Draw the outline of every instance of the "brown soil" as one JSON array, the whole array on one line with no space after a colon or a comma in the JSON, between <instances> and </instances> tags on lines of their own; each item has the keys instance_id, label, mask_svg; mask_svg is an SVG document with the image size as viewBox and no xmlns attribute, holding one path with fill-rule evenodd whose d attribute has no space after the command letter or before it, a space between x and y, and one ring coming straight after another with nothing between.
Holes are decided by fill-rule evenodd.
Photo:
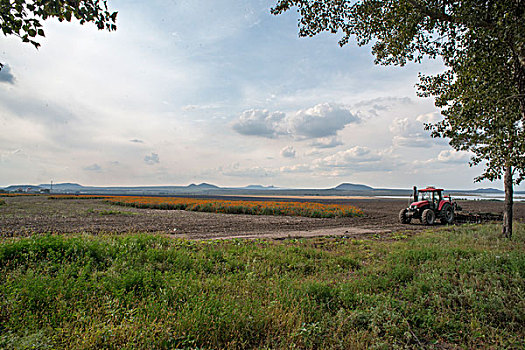
<instances>
[{"instance_id":1,"label":"brown soil","mask_svg":"<svg viewBox=\"0 0 525 350\"><path fill-rule=\"evenodd\" d=\"M173 210L155 210L130 208L111 205L99 199L84 199L50 200L43 196L30 196L26 197L6 197L2 199L7 203L0 206L0 237L24 236L36 233L89 233L93 234L106 233L149 232L168 234L173 237L197 239L232 238L271 238L304 237L331 235L364 236L401 231L415 231L427 228L418 222L408 225L401 225L398 220L398 211L407 205L407 200L389 199L326 199L318 201L332 203L347 203L361 208L365 213L364 217L324 219L282 216L260 216L204 213ZM460 204L464 210L476 213L485 212L502 213L503 202L479 201L462 201ZM525 203L515 203L514 217L519 221L525 221Z\"/></svg>"}]
</instances>

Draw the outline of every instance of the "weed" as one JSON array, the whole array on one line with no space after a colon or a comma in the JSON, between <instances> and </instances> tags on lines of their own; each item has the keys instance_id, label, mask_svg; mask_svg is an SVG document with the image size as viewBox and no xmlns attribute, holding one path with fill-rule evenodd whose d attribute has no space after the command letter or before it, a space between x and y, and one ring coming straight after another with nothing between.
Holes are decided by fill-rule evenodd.
<instances>
[{"instance_id":1,"label":"weed","mask_svg":"<svg viewBox=\"0 0 525 350\"><path fill-rule=\"evenodd\" d=\"M128 211L110 210L96 210L92 208L89 209L85 211L89 214L96 214L102 216L113 216L111 215L120 216L133 216L138 214L133 212Z\"/></svg>"},{"instance_id":2,"label":"weed","mask_svg":"<svg viewBox=\"0 0 525 350\"><path fill-rule=\"evenodd\" d=\"M127 211L109 210L103 210L99 212L98 213L98 214L103 216L108 215L118 215L131 216L136 215L136 213Z\"/></svg>"},{"instance_id":3,"label":"weed","mask_svg":"<svg viewBox=\"0 0 525 350\"><path fill-rule=\"evenodd\" d=\"M394 240L404 240L408 238L410 236L404 232L393 232L390 237Z\"/></svg>"},{"instance_id":4,"label":"weed","mask_svg":"<svg viewBox=\"0 0 525 350\"><path fill-rule=\"evenodd\" d=\"M0 241L0 348L218 348L235 349L258 348L451 348L523 348L525 344L525 225L517 224L513 241L499 239L499 227L492 225L456 227L429 231L396 241L326 238L273 241L189 241L150 235L62 236L44 235Z\"/></svg>"},{"instance_id":5,"label":"weed","mask_svg":"<svg viewBox=\"0 0 525 350\"><path fill-rule=\"evenodd\" d=\"M112 197L110 196L90 195L51 195L53 196L48 196L47 199L52 200L69 200L88 199L106 199Z\"/></svg>"}]
</instances>

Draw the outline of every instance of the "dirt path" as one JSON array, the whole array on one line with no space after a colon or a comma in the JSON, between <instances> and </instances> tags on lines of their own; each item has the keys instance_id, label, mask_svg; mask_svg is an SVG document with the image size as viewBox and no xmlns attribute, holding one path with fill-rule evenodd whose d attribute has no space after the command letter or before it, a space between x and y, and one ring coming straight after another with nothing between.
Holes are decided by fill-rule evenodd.
<instances>
[{"instance_id":1,"label":"dirt path","mask_svg":"<svg viewBox=\"0 0 525 350\"><path fill-rule=\"evenodd\" d=\"M181 237L193 239L314 237L313 236L335 235L361 236L400 231L417 231L427 228L419 224L401 225L397 218L399 210L407 205L407 200L388 199L336 198L318 200L319 202L351 204L363 209L364 217L326 219L282 216L259 216L205 213L169 210L170 211L129 208L111 205L97 199L49 200L44 196L32 197L4 197L5 205L0 206L0 236L7 237L29 235L35 233L88 233L92 234L107 233L145 232L167 234L173 237ZM478 201L461 202L463 209L475 212L501 212L504 205L500 202ZM515 219L523 221L525 217L525 203L515 203Z\"/></svg>"},{"instance_id":2,"label":"dirt path","mask_svg":"<svg viewBox=\"0 0 525 350\"><path fill-rule=\"evenodd\" d=\"M273 232L263 232L259 234L235 235L229 235L217 237L213 239L241 239L276 239L299 238L305 238L329 236L336 236L353 237L353 238L380 234L381 235L387 234L393 232L390 230L374 230L357 227L341 227L339 228L329 228L309 230ZM184 238L190 238L189 236Z\"/></svg>"}]
</instances>

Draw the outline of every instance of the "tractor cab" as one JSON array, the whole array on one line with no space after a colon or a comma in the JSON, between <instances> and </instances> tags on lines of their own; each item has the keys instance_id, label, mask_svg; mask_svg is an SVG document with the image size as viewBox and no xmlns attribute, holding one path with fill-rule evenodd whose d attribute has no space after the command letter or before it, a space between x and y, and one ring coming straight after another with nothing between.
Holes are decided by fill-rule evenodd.
<instances>
[{"instance_id":1,"label":"tractor cab","mask_svg":"<svg viewBox=\"0 0 525 350\"><path fill-rule=\"evenodd\" d=\"M443 205L442 200L443 202L443 197L442 193L443 189L437 189L433 187L429 187L417 191L417 188L414 189L413 200L410 204L410 208L425 208L429 207L433 209L436 209Z\"/></svg>"},{"instance_id":2,"label":"tractor cab","mask_svg":"<svg viewBox=\"0 0 525 350\"><path fill-rule=\"evenodd\" d=\"M426 188L418 191L421 195L420 201L426 201L430 207L435 208L433 209L438 208L440 204L443 199L442 193L443 189L437 189L432 187L428 187Z\"/></svg>"}]
</instances>

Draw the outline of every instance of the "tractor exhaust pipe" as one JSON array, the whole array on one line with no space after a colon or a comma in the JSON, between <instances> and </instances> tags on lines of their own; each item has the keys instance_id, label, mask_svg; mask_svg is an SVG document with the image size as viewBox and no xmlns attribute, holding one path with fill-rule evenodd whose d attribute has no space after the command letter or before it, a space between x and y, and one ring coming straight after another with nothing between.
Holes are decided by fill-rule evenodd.
<instances>
[{"instance_id":1,"label":"tractor exhaust pipe","mask_svg":"<svg viewBox=\"0 0 525 350\"><path fill-rule=\"evenodd\" d=\"M418 202L418 191L416 186L414 186L413 189L413 194L414 202Z\"/></svg>"}]
</instances>

